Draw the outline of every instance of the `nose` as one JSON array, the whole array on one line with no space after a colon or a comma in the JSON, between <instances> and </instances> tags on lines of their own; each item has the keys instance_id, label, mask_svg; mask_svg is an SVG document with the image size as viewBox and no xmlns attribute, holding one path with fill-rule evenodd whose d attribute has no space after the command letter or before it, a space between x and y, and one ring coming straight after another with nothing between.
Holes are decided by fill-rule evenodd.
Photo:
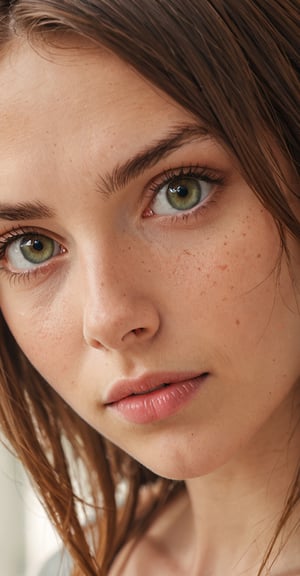
<instances>
[{"instance_id":1,"label":"nose","mask_svg":"<svg viewBox=\"0 0 300 576\"><path fill-rule=\"evenodd\" d=\"M100 264L98 258L98 263L88 267L83 295L84 304L83 319L83 337L87 345L96 349L117 350L123 350L150 342L160 329L160 317L158 309L151 297L149 282L143 283L141 275L127 263L127 266L116 267L109 264L105 266L102 260Z\"/></svg>"}]
</instances>

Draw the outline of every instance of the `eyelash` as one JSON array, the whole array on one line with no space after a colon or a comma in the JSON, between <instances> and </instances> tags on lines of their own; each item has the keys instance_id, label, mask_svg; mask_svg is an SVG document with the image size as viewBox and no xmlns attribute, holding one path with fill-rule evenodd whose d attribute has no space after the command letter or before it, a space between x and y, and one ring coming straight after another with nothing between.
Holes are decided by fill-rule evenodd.
<instances>
[{"instance_id":1,"label":"eyelash","mask_svg":"<svg viewBox=\"0 0 300 576\"><path fill-rule=\"evenodd\" d=\"M14 272L10 271L3 267L4 268L0 268L0 275L3 274L7 277L8 277L9 282L11 285L16 283L17 282L23 282L30 281L34 279L38 276L41 271L40 267L38 267L29 271L29 270L22 272Z\"/></svg>"},{"instance_id":2,"label":"eyelash","mask_svg":"<svg viewBox=\"0 0 300 576\"><path fill-rule=\"evenodd\" d=\"M178 221L186 221L193 217L199 216L202 211L208 208L210 204L216 201L216 195L225 184L225 176L205 166L195 165L190 165L188 166L184 166L177 169L170 169L164 172L159 176L154 178L150 183L147 194L150 198L150 203L147 209L151 212L151 208L149 208L163 187L171 183L173 179L188 178L194 178L219 187L219 191L213 190L212 192L204 201L197 206L189 210L170 215L159 216L154 213L145 215L146 218L153 217L167 219L169 223L174 224L178 223Z\"/></svg>"}]
</instances>

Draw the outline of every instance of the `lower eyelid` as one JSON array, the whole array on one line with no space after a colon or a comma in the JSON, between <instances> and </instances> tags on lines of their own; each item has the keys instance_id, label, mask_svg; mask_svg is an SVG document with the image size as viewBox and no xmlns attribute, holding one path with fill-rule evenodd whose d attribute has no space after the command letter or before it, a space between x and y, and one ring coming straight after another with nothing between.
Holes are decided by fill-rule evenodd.
<instances>
[{"instance_id":1,"label":"lower eyelid","mask_svg":"<svg viewBox=\"0 0 300 576\"><path fill-rule=\"evenodd\" d=\"M9 270L6 266L0 266L0 274L3 274L5 276L9 283L31 283L48 276L52 271L54 272L58 264L59 254L58 256L48 260L43 264L36 266L33 268L28 270L18 271Z\"/></svg>"},{"instance_id":2,"label":"lower eyelid","mask_svg":"<svg viewBox=\"0 0 300 576\"><path fill-rule=\"evenodd\" d=\"M160 226L168 228L174 224L179 226L180 224L184 225L188 227L189 225L194 226L197 221L201 219L204 215L213 205L217 203L217 193L208 198L206 202L188 211L182 212L178 211L174 213L167 215L159 215L153 214L152 217L155 221L159 221Z\"/></svg>"}]
</instances>

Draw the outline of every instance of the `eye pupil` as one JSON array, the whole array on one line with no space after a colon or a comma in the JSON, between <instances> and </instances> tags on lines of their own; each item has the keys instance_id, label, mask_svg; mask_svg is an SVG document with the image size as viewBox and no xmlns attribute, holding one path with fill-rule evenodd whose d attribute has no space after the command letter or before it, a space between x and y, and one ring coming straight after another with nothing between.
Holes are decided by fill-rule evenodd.
<instances>
[{"instance_id":1,"label":"eye pupil","mask_svg":"<svg viewBox=\"0 0 300 576\"><path fill-rule=\"evenodd\" d=\"M42 251L44 247L43 246L42 242L38 240L34 240L32 244L32 246L34 249L34 250L38 251Z\"/></svg>"},{"instance_id":2,"label":"eye pupil","mask_svg":"<svg viewBox=\"0 0 300 576\"><path fill-rule=\"evenodd\" d=\"M179 185L175 187L170 187L170 193L172 194L176 194L182 198L185 198L189 193L187 186Z\"/></svg>"},{"instance_id":3,"label":"eye pupil","mask_svg":"<svg viewBox=\"0 0 300 576\"><path fill-rule=\"evenodd\" d=\"M188 210L192 208L198 204L202 197L202 190L201 183L200 179L193 177L182 177L178 178L169 185L167 191L167 198L171 206L177 210Z\"/></svg>"}]
</instances>

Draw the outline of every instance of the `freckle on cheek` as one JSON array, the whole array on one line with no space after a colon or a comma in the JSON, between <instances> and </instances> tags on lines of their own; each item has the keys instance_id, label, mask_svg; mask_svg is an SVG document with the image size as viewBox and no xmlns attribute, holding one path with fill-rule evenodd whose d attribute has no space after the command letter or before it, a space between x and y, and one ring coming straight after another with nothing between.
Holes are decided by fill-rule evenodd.
<instances>
[{"instance_id":1,"label":"freckle on cheek","mask_svg":"<svg viewBox=\"0 0 300 576\"><path fill-rule=\"evenodd\" d=\"M225 271L228 267L228 265L218 265L217 268L223 271Z\"/></svg>"},{"instance_id":2,"label":"freckle on cheek","mask_svg":"<svg viewBox=\"0 0 300 576\"><path fill-rule=\"evenodd\" d=\"M239 326L240 324L240 320L238 319L236 319L236 325Z\"/></svg>"}]
</instances>

